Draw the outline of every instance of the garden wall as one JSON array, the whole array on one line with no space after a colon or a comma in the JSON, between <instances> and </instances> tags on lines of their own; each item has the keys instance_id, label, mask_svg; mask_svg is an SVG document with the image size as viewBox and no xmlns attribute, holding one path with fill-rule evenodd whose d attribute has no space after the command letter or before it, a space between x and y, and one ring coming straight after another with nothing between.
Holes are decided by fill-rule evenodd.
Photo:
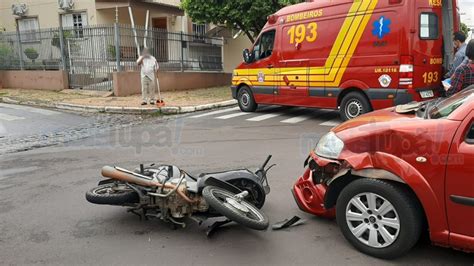
<instances>
[{"instance_id":1,"label":"garden wall","mask_svg":"<svg viewBox=\"0 0 474 266\"><path fill-rule=\"evenodd\" d=\"M159 72L158 77L161 91L179 90L214 87L217 86L230 86L232 74L226 73L200 72ZM141 93L141 89L140 72L136 71L129 71L125 72L114 72L113 74L114 96L127 96Z\"/></svg>"},{"instance_id":2,"label":"garden wall","mask_svg":"<svg viewBox=\"0 0 474 266\"><path fill-rule=\"evenodd\" d=\"M13 70L7 70L5 71L0 71L0 88L7 88L30 89L38 89L58 91L70 88L69 87L67 72L63 71L43 71Z\"/></svg>"}]
</instances>

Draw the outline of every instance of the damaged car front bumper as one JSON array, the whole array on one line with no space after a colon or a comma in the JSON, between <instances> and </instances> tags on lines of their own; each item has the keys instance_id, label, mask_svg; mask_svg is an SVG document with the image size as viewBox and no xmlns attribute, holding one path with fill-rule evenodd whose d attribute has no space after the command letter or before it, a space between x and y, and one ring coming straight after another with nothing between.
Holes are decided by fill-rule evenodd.
<instances>
[{"instance_id":1,"label":"damaged car front bumper","mask_svg":"<svg viewBox=\"0 0 474 266\"><path fill-rule=\"evenodd\" d=\"M327 209L325 208L324 203L326 192L328 187L326 182L340 172L341 164L339 161L320 157L313 152L312 151L305 163L306 169L303 175L298 178L292 189L292 193L299 208L303 211L322 217L331 218L335 218L335 208Z\"/></svg>"}]
</instances>

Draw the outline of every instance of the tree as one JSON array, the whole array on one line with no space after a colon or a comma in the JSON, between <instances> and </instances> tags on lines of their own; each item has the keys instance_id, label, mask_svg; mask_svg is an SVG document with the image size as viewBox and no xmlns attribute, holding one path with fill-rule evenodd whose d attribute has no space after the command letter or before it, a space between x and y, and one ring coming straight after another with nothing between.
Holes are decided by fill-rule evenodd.
<instances>
[{"instance_id":1,"label":"tree","mask_svg":"<svg viewBox=\"0 0 474 266\"><path fill-rule=\"evenodd\" d=\"M224 25L230 28L241 30L245 33L248 38L253 42L267 21L267 16L272 14L284 7L291 4L302 2L302 0L182 0L182 7L195 23L212 23L218 25Z\"/></svg>"},{"instance_id":2,"label":"tree","mask_svg":"<svg viewBox=\"0 0 474 266\"><path fill-rule=\"evenodd\" d=\"M469 33L470 30L466 24L461 22L460 25L460 31L464 33L466 37L467 36L469 35Z\"/></svg>"}]
</instances>

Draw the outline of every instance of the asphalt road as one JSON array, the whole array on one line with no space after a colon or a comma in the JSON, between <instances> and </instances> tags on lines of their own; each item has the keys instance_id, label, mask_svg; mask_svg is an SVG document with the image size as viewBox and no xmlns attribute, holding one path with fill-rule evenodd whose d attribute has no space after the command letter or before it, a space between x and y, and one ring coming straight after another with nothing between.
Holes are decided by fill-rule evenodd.
<instances>
[{"instance_id":1,"label":"asphalt road","mask_svg":"<svg viewBox=\"0 0 474 266\"><path fill-rule=\"evenodd\" d=\"M422 241L406 257L393 261L382 261L359 253L346 242L334 221L313 217L298 210L290 193L290 188L297 176L303 172L303 160L318 138L338 122L336 112L286 108L271 108L255 114L242 114L233 109L229 109L167 118L150 118L139 125L106 131L62 144L16 153L0 154L0 264L94 264L214 265L339 265L346 264L369 265L392 264L474 264L473 256L453 250L431 246L427 240ZM204 235L205 227L191 225L184 229L174 230L157 220L142 221L122 208L91 205L85 199L83 194L100 180L99 170L105 164L134 168L141 162L154 162L173 163L195 174L205 171L214 171L244 167L256 168L269 153L274 155L272 162L278 165L268 174L272 190L263 209L273 223L295 215L308 219L304 225L280 231L257 232L233 225L220 229L210 240ZM71 121L84 119L83 116L68 114ZM17 130L27 130L28 125L23 125Z\"/></svg>"},{"instance_id":2,"label":"asphalt road","mask_svg":"<svg viewBox=\"0 0 474 266\"><path fill-rule=\"evenodd\" d=\"M134 116L118 116L103 114L86 113L79 115L74 113L64 112L60 112L53 110L36 108L27 106L0 103L0 154L18 151L24 151L40 147L44 147L63 143L92 136L108 130L111 128L120 128L135 124L141 123L142 118Z\"/></svg>"}]
</instances>

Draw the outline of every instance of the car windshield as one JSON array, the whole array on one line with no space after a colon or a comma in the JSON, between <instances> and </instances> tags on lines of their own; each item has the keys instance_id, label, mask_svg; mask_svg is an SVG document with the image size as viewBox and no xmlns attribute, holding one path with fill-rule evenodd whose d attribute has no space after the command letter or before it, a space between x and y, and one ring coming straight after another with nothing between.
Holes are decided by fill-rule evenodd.
<instances>
[{"instance_id":1,"label":"car windshield","mask_svg":"<svg viewBox=\"0 0 474 266\"><path fill-rule=\"evenodd\" d=\"M468 89L470 90L465 90L456 94L451 97L442 100L438 102L427 110L428 112L428 117L431 119L435 119L446 118L458 108L465 102L474 99L474 89Z\"/></svg>"}]
</instances>

